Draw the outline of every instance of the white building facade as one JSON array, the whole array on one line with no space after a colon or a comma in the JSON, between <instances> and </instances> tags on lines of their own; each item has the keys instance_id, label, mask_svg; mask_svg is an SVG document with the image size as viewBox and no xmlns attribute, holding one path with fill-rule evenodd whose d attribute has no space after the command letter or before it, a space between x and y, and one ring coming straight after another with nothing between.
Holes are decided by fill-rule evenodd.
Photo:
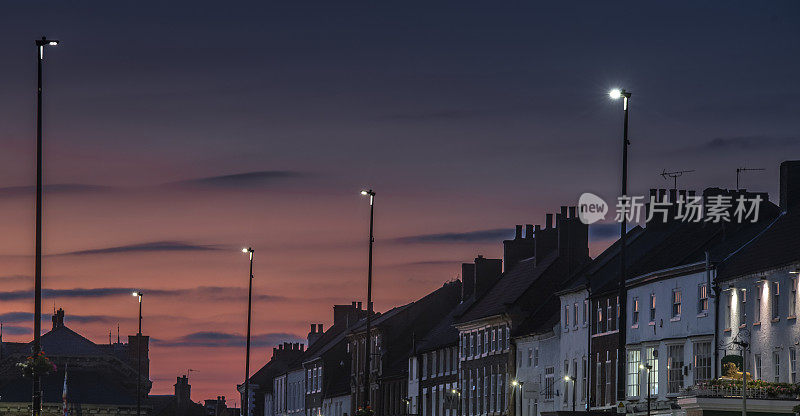
<instances>
[{"instance_id":1,"label":"white building facade","mask_svg":"<svg viewBox=\"0 0 800 416\"><path fill-rule=\"evenodd\" d=\"M512 383L512 393L511 398L515 403L515 416L539 416L542 412L559 410L563 409L563 388L564 380L559 367L560 357L559 342L561 333L556 326L555 330L540 334L522 336L514 339L516 350L516 377Z\"/></svg>"},{"instance_id":2,"label":"white building facade","mask_svg":"<svg viewBox=\"0 0 800 416\"><path fill-rule=\"evenodd\" d=\"M589 391L589 364L588 360L589 340L589 324L591 319L589 307L588 292L585 288L582 287L563 292L560 297L561 301L561 309L559 347L559 360L561 372L561 381L564 385L565 396L561 401L566 405L563 410L572 410L574 401L574 409L579 410L586 409ZM569 377L572 381L565 379L565 375Z\"/></svg>"},{"instance_id":3,"label":"white building facade","mask_svg":"<svg viewBox=\"0 0 800 416\"><path fill-rule=\"evenodd\" d=\"M626 328L627 332L625 385L629 411L640 412L645 409L649 394L651 400L652 414L678 414L671 407L684 387L714 378L714 330L714 300L709 283L714 281L714 269L708 270L704 261L655 272L629 280L627 304L628 308Z\"/></svg>"}]
</instances>

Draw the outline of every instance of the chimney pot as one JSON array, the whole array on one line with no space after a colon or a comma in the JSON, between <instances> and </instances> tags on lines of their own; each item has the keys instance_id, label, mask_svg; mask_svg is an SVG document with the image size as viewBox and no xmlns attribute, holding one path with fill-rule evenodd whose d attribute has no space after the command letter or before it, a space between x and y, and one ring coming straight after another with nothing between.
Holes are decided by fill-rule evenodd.
<instances>
[{"instance_id":1,"label":"chimney pot","mask_svg":"<svg viewBox=\"0 0 800 416\"><path fill-rule=\"evenodd\" d=\"M667 189L659 189L658 192L658 201L661 202L665 202L666 190Z\"/></svg>"},{"instance_id":2,"label":"chimney pot","mask_svg":"<svg viewBox=\"0 0 800 416\"><path fill-rule=\"evenodd\" d=\"M541 230L541 225L537 225L539 224L535 225L534 235Z\"/></svg>"},{"instance_id":3,"label":"chimney pot","mask_svg":"<svg viewBox=\"0 0 800 416\"><path fill-rule=\"evenodd\" d=\"M576 216L576 207L574 206L570 206L569 209L569 218L575 218Z\"/></svg>"},{"instance_id":4,"label":"chimney pot","mask_svg":"<svg viewBox=\"0 0 800 416\"><path fill-rule=\"evenodd\" d=\"M323 324L321 323L319 324L318 325L318 331L319 333L323 333L324 332L323 329Z\"/></svg>"},{"instance_id":5,"label":"chimney pot","mask_svg":"<svg viewBox=\"0 0 800 416\"><path fill-rule=\"evenodd\" d=\"M519 239L522 238L522 225L516 225L515 228L515 239Z\"/></svg>"},{"instance_id":6,"label":"chimney pot","mask_svg":"<svg viewBox=\"0 0 800 416\"><path fill-rule=\"evenodd\" d=\"M315 332L316 334L316 324L311 324L310 327L310 333L314 334Z\"/></svg>"},{"instance_id":7,"label":"chimney pot","mask_svg":"<svg viewBox=\"0 0 800 416\"><path fill-rule=\"evenodd\" d=\"M551 213L547 213L546 216L546 221L545 228L547 229L552 228L553 224L553 214Z\"/></svg>"},{"instance_id":8,"label":"chimney pot","mask_svg":"<svg viewBox=\"0 0 800 416\"><path fill-rule=\"evenodd\" d=\"M357 309L361 310L362 308L363 303L359 301L358 303L357 301Z\"/></svg>"},{"instance_id":9,"label":"chimney pot","mask_svg":"<svg viewBox=\"0 0 800 416\"><path fill-rule=\"evenodd\" d=\"M670 201L668 202L675 203L677 199L677 190L675 189L670 189L669 191Z\"/></svg>"},{"instance_id":10,"label":"chimney pot","mask_svg":"<svg viewBox=\"0 0 800 416\"><path fill-rule=\"evenodd\" d=\"M567 214L567 207L565 206L561 206L560 209L560 213L562 218L566 218Z\"/></svg>"},{"instance_id":11,"label":"chimney pot","mask_svg":"<svg viewBox=\"0 0 800 416\"><path fill-rule=\"evenodd\" d=\"M534 237L533 232L533 225L529 224L526 224L525 227L525 238L530 239Z\"/></svg>"}]
</instances>

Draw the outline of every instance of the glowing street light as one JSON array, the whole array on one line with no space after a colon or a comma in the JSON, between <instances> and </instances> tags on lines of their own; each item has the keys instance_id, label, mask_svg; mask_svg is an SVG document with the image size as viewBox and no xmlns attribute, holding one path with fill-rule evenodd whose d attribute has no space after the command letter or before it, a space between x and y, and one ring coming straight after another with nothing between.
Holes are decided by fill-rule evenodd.
<instances>
[{"instance_id":1,"label":"glowing street light","mask_svg":"<svg viewBox=\"0 0 800 416\"><path fill-rule=\"evenodd\" d=\"M43 92L42 79L42 65L45 46L54 46L58 44L58 40L47 40L45 36L35 41L37 49L37 126L36 159L36 176L35 251L34 313L33 321L34 335L32 350L33 356L37 356L41 351L41 308L42 274L42 216L43 178L42 157L43 153L42 130L42 96ZM32 416L40 416L42 409L42 399L41 376L34 370L32 380Z\"/></svg>"},{"instance_id":2,"label":"glowing street light","mask_svg":"<svg viewBox=\"0 0 800 416\"><path fill-rule=\"evenodd\" d=\"M630 144L628 137L629 113L629 101L632 94L624 89L612 89L609 93L610 98L616 100L622 97L624 114L623 131L621 196L624 200L627 195L628 157L628 147ZM618 290L618 298L619 322L626 322L627 308L626 303L627 295L625 282L626 280L626 265L625 260L626 256L627 236L627 215L622 215L620 223L620 251L619 255L620 259L620 268ZM626 335L624 331L620 331L617 348L618 356L623 357L625 356ZM625 382L623 377L618 377L616 389L619 397L624 397ZM625 374L624 360L618 360L617 367L617 374Z\"/></svg>"},{"instance_id":3,"label":"glowing street light","mask_svg":"<svg viewBox=\"0 0 800 416\"><path fill-rule=\"evenodd\" d=\"M364 374L364 393L363 408L366 409L370 406L370 379L371 339L372 295L372 264L374 236L374 202L375 192L371 189L359 192L364 196L369 196L370 212L369 239L368 266L367 299L366 336L366 350Z\"/></svg>"},{"instance_id":4,"label":"glowing street light","mask_svg":"<svg viewBox=\"0 0 800 416\"><path fill-rule=\"evenodd\" d=\"M243 415L249 415L249 373L250 357L251 335L252 294L253 270L254 251L252 247L242 248L242 252L249 254L249 259L250 263L249 270L249 280L248 303L247 329L246 338L246 362L245 369L246 375L244 383L244 394L242 412Z\"/></svg>"},{"instance_id":5,"label":"glowing street light","mask_svg":"<svg viewBox=\"0 0 800 416\"><path fill-rule=\"evenodd\" d=\"M565 382L570 382L570 380L573 384L573 388L572 407L572 413L576 412L576 378L572 376L568 375L565 375L564 378ZM568 386L565 387L568 388Z\"/></svg>"},{"instance_id":6,"label":"glowing street light","mask_svg":"<svg viewBox=\"0 0 800 416\"><path fill-rule=\"evenodd\" d=\"M142 340L142 305L143 291L134 291L131 296L137 297L139 306L138 325L137 340L136 344L137 348L137 416L140 416L141 406L141 358L142 346L141 348Z\"/></svg>"}]
</instances>

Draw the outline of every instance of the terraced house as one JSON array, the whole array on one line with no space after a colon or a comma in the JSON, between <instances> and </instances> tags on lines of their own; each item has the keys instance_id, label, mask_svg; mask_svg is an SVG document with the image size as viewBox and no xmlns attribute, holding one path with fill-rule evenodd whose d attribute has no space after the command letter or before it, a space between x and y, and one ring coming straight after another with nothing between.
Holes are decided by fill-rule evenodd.
<instances>
[{"instance_id":1,"label":"terraced house","mask_svg":"<svg viewBox=\"0 0 800 416\"><path fill-rule=\"evenodd\" d=\"M511 414L516 412L516 402L513 398L520 382L512 383L516 376L516 348L512 342L512 337L551 330L558 321L560 302L556 292L569 282L569 277L590 259L588 255L588 228L575 216L575 208L562 207L553 226L552 216L547 214L545 228L528 226L524 237L519 227L514 239L504 242L505 271L499 278L489 283L486 291L476 290L478 297L456 321L460 342L460 385L462 389L462 413L468 415L488 415ZM482 285L479 278L475 286Z\"/></svg>"}]
</instances>

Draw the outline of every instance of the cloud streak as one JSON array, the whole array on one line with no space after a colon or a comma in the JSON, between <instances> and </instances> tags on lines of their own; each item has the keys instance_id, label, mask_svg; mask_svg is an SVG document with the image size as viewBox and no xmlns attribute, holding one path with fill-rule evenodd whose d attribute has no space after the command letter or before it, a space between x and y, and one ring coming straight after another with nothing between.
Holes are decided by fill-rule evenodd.
<instances>
[{"instance_id":1,"label":"cloud streak","mask_svg":"<svg viewBox=\"0 0 800 416\"><path fill-rule=\"evenodd\" d=\"M214 246L193 244L179 241L156 241L94 249L74 251L57 254L60 256L74 256L104 254L135 253L170 252L187 252L220 250L220 248Z\"/></svg>"},{"instance_id":2,"label":"cloud streak","mask_svg":"<svg viewBox=\"0 0 800 416\"><path fill-rule=\"evenodd\" d=\"M725 151L758 150L781 148L800 146L800 137L781 137L759 136L735 136L731 137L717 137L703 144L701 147L706 150Z\"/></svg>"},{"instance_id":3,"label":"cloud streak","mask_svg":"<svg viewBox=\"0 0 800 416\"><path fill-rule=\"evenodd\" d=\"M244 335L237 333L232 333L212 331L201 331L188 334L173 340L168 340L152 339L153 343L159 346L168 347L212 347L216 348L225 347L241 347L245 345L246 339ZM293 334L285 333L266 333L251 336L251 344L256 347L266 347L278 345L284 342L303 342L304 338Z\"/></svg>"},{"instance_id":4,"label":"cloud streak","mask_svg":"<svg viewBox=\"0 0 800 416\"><path fill-rule=\"evenodd\" d=\"M210 286L201 286L196 288L176 289L156 289L145 292L145 296L164 297L198 298L221 301L240 301L247 297L247 288ZM42 295L47 298L104 298L122 296L129 296L136 288L87 288L65 289L42 289ZM12 301L33 298L33 290L0 291L0 301ZM286 297L267 295L254 295L254 299L260 301L284 301Z\"/></svg>"},{"instance_id":5,"label":"cloud streak","mask_svg":"<svg viewBox=\"0 0 800 416\"><path fill-rule=\"evenodd\" d=\"M295 179L305 176L305 174L299 172L284 170L265 170L263 171L256 171L233 174L204 177L168 183L164 185L166 187L210 189L243 189L277 185Z\"/></svg>"},{"instance_id":6,"label":"cloud streak","mask_svg":"<svg viewBox=\"0 0 800 416\"><path fill-rule=\"evenodd\" d=\"M465 232L438 233L432 234L424 234L402 237L395 239L394 241L401 244L415 244L438 243L463 243L486 242L495 242L502 239L513 238L514 230L502 228L503 229L490 229Z\"/></svg>"}]
</instances>

